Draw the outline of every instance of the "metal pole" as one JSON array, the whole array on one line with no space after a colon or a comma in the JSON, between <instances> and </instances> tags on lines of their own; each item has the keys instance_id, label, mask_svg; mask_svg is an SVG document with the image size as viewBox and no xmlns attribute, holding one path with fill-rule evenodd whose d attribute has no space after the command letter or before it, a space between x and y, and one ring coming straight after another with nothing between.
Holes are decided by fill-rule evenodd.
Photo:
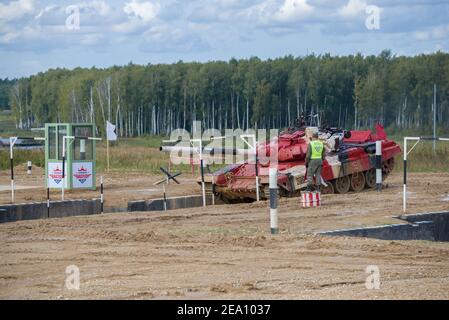
<instances>
[{"instance_id":1,"label":"metal pole","mask_svg":"<svg viewBox=\"0 0 449 320\"><path fill-rule=\"evenodd\" d=\"M203 159L200 159L201 171L202 188L203 206L204 208L206 205L206 199L205 188L204 171L204 166Z\"/></svg>"},{"instance_id":2,"label":"metal pole","mask_svg":"<svg viewBox=\"0 0 449 320\"><path fill-rule=\"evenodd\" d=\"M278 197L277 174L277 168L269 168L269 179L270 201L270 224L271 234L277 234L279 233L278 222L278 214L277 209L278 201Z\"/></svg>"},{"instance_id":3,"label":"metal pole","mask_svg":"<svg viewBox=\"0 0 449 320\"><path fill-rule=\"evenodd\" d=\"M50 218L50 188L47 187L47 218Z\"/></svg>"},{"instance_id":4,"label":"metal pole","mask_svg":"<svg viewBox=\"0 0 449 320\"><path fill-rule=\"evenodd\" d=\"M109 152L109 141L108 137L106 137L107 143L107 171L108 173L110 169L110 165Z\"/></svg>"},{"instance_id":5,"label":"metal pole","mask_svg":"<svg viewBox=\"0 0 449 320\"><path fill-rule=\"evenodd\" d=\"M382 189L382 141L376 141L376 188L379 193Z\"/></svg>"},{"instance_id":6,"label":"metal pole","mask_svg":"<svg viewBox=\"0 0 449 320\"><path fill-rule=\"evenodd\" d=\"M255 157L255 170L256 190L256 201L260 201L259 179L258 162L258 156L257 143L256 136L257 135L254 134L250 135L241 135L240 137L247 146L252 149L253 152ZM245 139L248 138L252 138L253 143L252 145Z\"/></svg>"},{"instance_id":7,"label":"metal pole","mask_svg":"<svg viewBox=\"0 0 449 320\"><path fill-rule=\"evenodd\" d=\"M10 158L11 184L11 200L13 204L15 200L14 187L14 168L13 151L13 147L17 139L16 137L10 137Z\"/></svg>"},{"instance_id":8,"label":"metal pole","mask_svg":"<svg viewBox=\"0 0 449 320\"><path fill-rule=\"evenodd\" d=\"M405 214L406 210L407 191L407 137L405 137L404 140L404 162L403 166L404 168L403 187L403 211Z\"/></svg>"},{"instance_id":9,"label":"metal pole","mask_svg":"<svg viewBox=\"0 0 449 320\"><path fill-rule=\"evenodd\" d=\"M214 175L212 172L212 205L215 205L215 182Z\"/></svg>"},{"instance_id":10,"label":"metal pole","mask_svg":"<svg viewBox=\"0 0 449 320\"><path fill-rule=\"evenodd\" d=\"M62 201L64 201L65 183L65 165L66 141L66 136L64 136L63 138L63 142L62 159L62 180L61 195Z\"/></svg>"},{"instance_id":11,"label":"metal pole","mask_svg":"<svg viewBox=\"0 0 449 320\"><path fill-rule=\"evenodd\" d=\"M163 183L163 190L164 206L164 211L167 211L167 203L166 194L166 190L165 183Z\"/></svg>"},{"instance_id":12,"label":"metal pole","mask_svg":"<svg viewBox=\"0 0 449 320\"><path fill-rule=\"evenodd\" d=\"M80 160L86 160L86 140L84 139L80 139Z\"/></svg>"},{"instance_id":13,"label":"metal pole","mask_svg":"<svg viewBox=\"0 0 449 320\"><path fill-rule=\"evenodd\" d=\"M258 161L258 153L256 144L256 140L254 136L254 142L255 160L255 166L256 184L256 195L257 201L260 201L260 197L259 182L259 178Z\"/></svg>"},{"instance_id":14,"label":"metal pole","mask_svg":"<svg viewBox=\"0 0 449 320\"><path fill-rule=\"evenodd\" d=\"M437 107L436 102L436 84L434 84L434 93L433 110L434 111L433 118L433 139L434 137L433 144L433 151L434 155L436 152L436 111Z\"/></svg>"},{"instance_id":15,"label":"metal pole","mask_svg":"<svg viewBox=\"0 0 449 320\"><path fill-rule=\"evenodd\" d=\"M100 191L101 195L100 193L101 207L101 214L105 213L104 212L104 191L103 180L103 176L101 176L100 179Z\"/></svg>"},{"instance_id":16,"label":"metal pole","mask_svg":"<svg viewBox=\"0 0 449 320\"><path fill-rule=\"evenodd\" d=\"M206 195L205 188L204 171L204 164L202 154L202 141L200 138L199 142L200 148L199 152L200 154L200 160L202 185L202 191L203 203L203 207L206 207Z\"/></svg>"}]
</instances>

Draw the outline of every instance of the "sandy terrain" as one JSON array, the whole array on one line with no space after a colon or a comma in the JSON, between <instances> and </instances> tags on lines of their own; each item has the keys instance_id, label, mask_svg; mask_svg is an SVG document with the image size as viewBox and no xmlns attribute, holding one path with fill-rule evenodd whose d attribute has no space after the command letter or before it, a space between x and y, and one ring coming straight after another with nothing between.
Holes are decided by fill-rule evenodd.
<instances>
[{"instance_id":1,"label":"sandy terrain","mask_svg":"<svg viewBox=\"0 0 449 320\"><path fill-rule=\"evenodd\" d=\"M324 207L315 209L299 209L298 199L282 199L279 208L280 235L269 235L269 216L266 202L179 210L167 212L127 213L113 213L100 216L28 221L0 225L0 298L63 299L84 298L169 299L241 298L348 299L449 299L449 244L424 241L386 241L360 238L324 237L314 235L316 231L399 222L391 217L401 212L401 176L396 174L387 179L388 187L381 193L372 191L355 194L324 196ZM410 213L449 209L449 174L414 174L410 175ZM80 271L80 290L69 290L65 288L66 268L70 265L77 265ZM370 265L378 265L380 272L380 290L368 290L365 286L367 275L364 270ZM116 195L120 195L119 183L113 182L117 188ZM194 183L185 183L192 191ZM152 188L150 183L145 187Z\"/></svg>"},{"instance_id":2,"label":"sandy terrain","mask_svg":"<svg viewBox=\"0 0 449 320\"><path fill-rule=\"evenodd\" d=\"M106 207L115 207L126 208L128 201L157 198L161 198L163 194L162 187L153 185L153 183L163 178L162 174L155 174L129 171L125 174L121 172L112 171L109 173L103 172L96 175L98 191L86 190L74 190L65 192L65 199L84 199L99 198L100 175L104 176L104 182ZM15 193L16 203L35 202L46 201L47 194L44 185L45 178L44 169L39 167L33 167L32 171L32 175L27 175L25 165L15 166L15 179L16 191ZM171 181L170 187L167 191L167 196L191 195L200 192L200 188L196 182L196 177L192 178L191 174L183 174L176 179L181 182L180 186ZM0 172L0 204L7 204L11 203L10 179L10 174L9 170L4 170ZM61 192L55 190L50 193L53 200L61 200Z\"/></svg>"}]
</instances>

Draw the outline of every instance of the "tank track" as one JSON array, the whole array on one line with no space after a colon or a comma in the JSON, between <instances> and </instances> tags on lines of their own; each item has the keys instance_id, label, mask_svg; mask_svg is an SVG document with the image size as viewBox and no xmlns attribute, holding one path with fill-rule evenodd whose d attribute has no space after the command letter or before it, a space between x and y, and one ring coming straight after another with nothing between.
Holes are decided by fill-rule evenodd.
<instances>
[{"instance_id":1,"label":"tank track","mask_svg":"<svg viewBox=\"0 0 449 320\"><path fill-rule=\"evenodd\" d=\"M350 192L361 192L365 189L374 189L376 186L376 170L372 167L371 169L353 174L341 177L327 182L328 186L322 188L322 194L344 194ZM383 180L385 180L394 169L394 158L390 158L382 163L382 170ZM234 199L228 198L224 195L219 193L214 194L226 203L242 203L254 201L255 197L246 197L239 199ZM300 197L300 192L299 190L293 193L287 193L282 190L279 190L281 196L290 197ZM268 194L268 186L261 185L261 198L265 199ZM212 193L212 184L205 182L206 193Z\"/></svg>"},{"instance_id":2,"label":"tank track","mask_svg":"<svg viewBox=\"0 0 449 320\"><path fill-rule=\"evenodd\" d=\"M371 169L335 179L328 182L328 187L324 187L322 190L322 194L344 194L350 192L360 192L366 189L372 189L376 187L376 168L371 168ZM390 158L382 163L382 180L384 181L390 174L394 168L394 158Z\"/></svg>"}]
</instances>

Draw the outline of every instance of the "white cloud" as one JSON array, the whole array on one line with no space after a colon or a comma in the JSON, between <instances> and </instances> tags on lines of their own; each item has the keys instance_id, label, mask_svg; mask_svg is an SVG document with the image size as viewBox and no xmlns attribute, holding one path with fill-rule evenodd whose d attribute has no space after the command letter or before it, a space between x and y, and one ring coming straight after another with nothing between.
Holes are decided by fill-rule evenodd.
<instances>
[{"instance_id":1,"label":"white cloud","mask_svg":"<svg viewBox=\"0 0 449 320\"><path fill-rule=\"evenodd\" d=\"M132 0L131 2L127 2L124 7L124 11L129 17L134 18L138 18L146 22L154 20L158 16L161 7L159 3L146 1L147 2L141 2L138 0Z\"/></svg>"},{"instance_id":2,"label":"white cloud","mask_svg":"<svg viewBox=\"0 0 449 320\"><path fill-rule=\"evenodd\" d=\"M208 45L201 37L198 33L198 29L192 25L188 25L184 28L176 27L166 24L163 24L157 25L151 27L142 34L143 41L141 47L142 50L148 52L164 52L168 51L173 52L189 52L207 49Z\"/></svg>"},{"instance_id":3,"label":"white cloud","mask_svg":"<svg viewBox=\"0 0 449 320\"><path fill-rule=\"evenodd\" d=\"M7 4L0 3L0 20L4 20L9 21L17 19L22 17L27 14L32 13L34 9L34 0L18 0L16 1L12 1Z\"/></svg>"},{"instance_id":4,"label":"white cloud","mask_svg":"<svg viewBox=\"0 0 449 320\"><path fill-rule=\"evenodd\" d=\"M438 26L432 29L431 35L432 33L432 38L437 39L443 39L448 37L449 35L449 25L441 25L443 26Z\"/></svg>"},{"instance_id":5,"label":"white cloud","mask_svg":"<svg viewBox=\"0 0 449 320\"><path fill-rule=\"evenodd\" d=\"M367 7L367 3L363 0L349 0L347 4L341 8L340 8L338 12L341 16L346 17L353 17L365 13L365 8Z\"/></svg>"},{"instance_id":6,"label":"white cloud","mask_svg":"<svg viewBox=\"0 0 449 320\"><path fill-rule=\"evenodd\" d=\"M125 34L138 32L139 31L144 31L146 26L141 20L136 19L132 19L127 21L117 24L112 27L112 31Z\"/></svg>"},{"instance_id":7,"label":"white cloud","mask_svg":"<svg viewBox=\"0 0 449 320\"><path fill-rule=\"evenodd\" d=\"M449 36L449 24L445 24L447 25L441 25L425 30L416 31L414 34L415 39L421 41L438 40L447 39Z\"/></svg>"},{"instance_id":8,"label":"white cloud","mask_svg":"<svg viewBox=\"0 0 449 320\"><path fill-rule=\"evenodd\" d=\"M111 10L108 4L103 0L93 0L95 1L84 2L80 4L79 5L81 9L85 8L90 9L92 9L96 12L102 16L106 16L106 15L110 14Z\"/></svg>"},{"instance_id":9,"label":"white cloud","mask_svg":"<svg viewBox=\"0 0 449 320\"><path fill-rule=\"evenodd\" d=\"M247 23L256 24L260 26L269 26L275 28L279 26L276 24L281 24L280 27L284 28L286 23L292 23L309 18L314 11L314 7L308 3L308 0L265 0L261 2L242 9L237 15L240 19L244 19Z\"/></svg>"},{"instance_id":10,"label":"white cloud","mask_svg":"<svg viewBox=\"0 0 449 320\"><path fill-rule=\"evenodd\" d=\"M308 15L313 12L313 7L307 3L307 0L285 0L284 2L276 14L276 18L282 21L290 21L294 19L299 19L304 17Z\"/></svg>"},{"instance_id":11,"label":"white cloud","mask_svg":"<svg viewBox=\"0 0 449 320\"><path fill-rule=\"evenodd\" d=\"M422 41L426 41L429 40L430 36L428 32L424 31L416 31L414 34L416 40Z\"/></svg>"},{"instance_id":12,"label":"white cloud","mask_svg":"<svg viewBox=\"0 0 449 320\"><path fill-rule=\"evenodd\" d=\"M94 34L89 34L83 35L81 39L80 44L87 46L92 46L100 44L103 39L103 35L98 33L92 33Z\"/></svg>"}]
</instances>

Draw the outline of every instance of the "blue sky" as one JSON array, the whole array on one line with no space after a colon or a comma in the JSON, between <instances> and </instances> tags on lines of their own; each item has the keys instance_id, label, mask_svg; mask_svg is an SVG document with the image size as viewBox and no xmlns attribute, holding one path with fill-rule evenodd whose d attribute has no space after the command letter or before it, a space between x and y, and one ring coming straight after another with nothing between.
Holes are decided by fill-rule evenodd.
<instances>
[{"instance_id":1,"label":"blue sky","mask_svg":"<svg viewBox=\"0 0 449 320\"><path fill-rule=\"evenodd\" d=\"M265 59L287 55L302 56L308 53L330 53L334 55L356 54L377 54L387 47L398 55L411 55L434 52L438 50L449 51L449 0L258 0L124 0L71 0L67 1L31 0L0 0L0 78L26 76L57 67L105 67L133 62L141 64L154 63L172 63L180 60L189 61L228 60L233 57L244 58L255 56ZM374 18L367 8L374 6L379 9L379 28L367 28L366 24ZM75 16L79 10L79 28L74 28Z\"/></svg>"}]
</instances>

